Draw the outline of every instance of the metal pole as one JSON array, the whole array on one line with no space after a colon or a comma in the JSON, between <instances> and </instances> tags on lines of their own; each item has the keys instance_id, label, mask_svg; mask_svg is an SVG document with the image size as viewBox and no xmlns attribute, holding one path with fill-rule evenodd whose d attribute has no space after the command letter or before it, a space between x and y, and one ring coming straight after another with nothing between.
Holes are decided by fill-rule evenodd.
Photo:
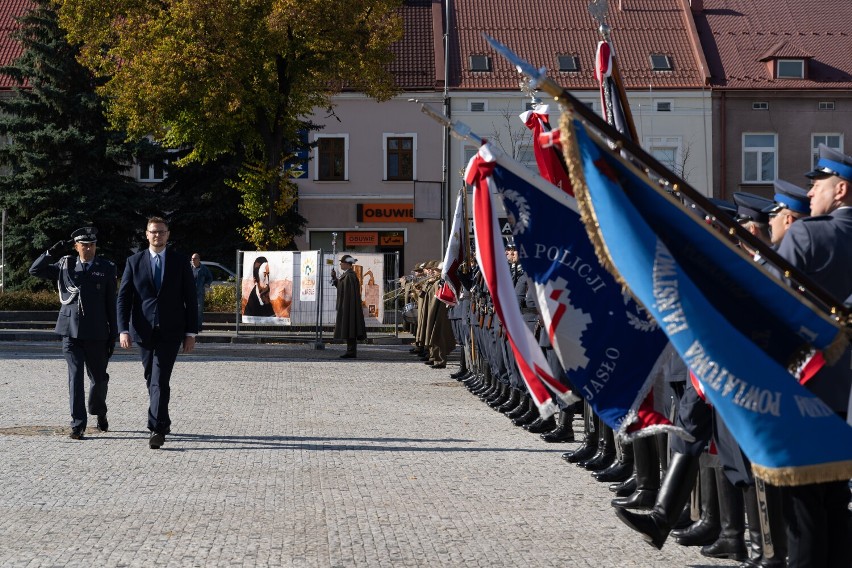
<instances>
[{"instance_id":1,"label":"metal pole","mask_svg":"<svg viewBox=\"0 0 852 568\"><path fill-rule=\"evenodd\" d=\"M5 269L5 235L6 213L6 209L2 209L2 220L0 220L0 294L4 293L5 289L4 283Z\"/></svg>"},{"instance_id":2,"label":"metal pole","mask_svg":"<svg viewBox=\"0 0 852 568\"><path fill-rule=\"evenodd\" d=\"M239 335L240 329L240 323L241 317L240 310L242 283L242 251L237 250L236 255L236 272L237 276L234 283L235 291L235 327L236 335Z\"/></svg>"},{"instance_id":3,"label":"metal pole","mask_svg":"<svg viewBox=\"0 0 852 568\"><path fill-rule=\"evenodd\" d=\"M318 254L318 260L317 264L318 268L317 275L318 280L317 287L317 307L315 341L315 349L321 350L325 348L322 337L322 307L324 284L325 277L324 270L324 258L323 249L319 249Z\"/></svg>"},{"instance_id":4,"label":"metal pole","mask_svg":"<svg viewBox=\"0 0 852 568\"><path fill-rule=\"evenodd\" d=\"M395 272L394 301L394 317L395 337L399 338L398 312L399 298L399 290L400 284L399 280L401 276L400 273L400 258L399 251L395 251Z\"/></svg>"}]
</instances>

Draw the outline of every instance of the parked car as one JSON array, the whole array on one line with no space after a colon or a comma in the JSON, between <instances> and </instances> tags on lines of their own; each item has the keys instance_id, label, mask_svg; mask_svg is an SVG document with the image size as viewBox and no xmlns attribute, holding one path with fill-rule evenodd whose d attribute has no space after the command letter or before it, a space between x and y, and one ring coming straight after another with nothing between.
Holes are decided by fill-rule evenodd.
<instances>
[{"instance_id":1,"label":"parked car","mask_svg":"<svg viewBox=\"0 0 852 568\"><path fill-rule=\"evenodd\" d=\"M213 280L212 285L233 285L236 281L236 273L227 267L217 262L205 261L201 260L201 264L206 266L211 272L213 276Z\"/></svg>"}]
</instances>

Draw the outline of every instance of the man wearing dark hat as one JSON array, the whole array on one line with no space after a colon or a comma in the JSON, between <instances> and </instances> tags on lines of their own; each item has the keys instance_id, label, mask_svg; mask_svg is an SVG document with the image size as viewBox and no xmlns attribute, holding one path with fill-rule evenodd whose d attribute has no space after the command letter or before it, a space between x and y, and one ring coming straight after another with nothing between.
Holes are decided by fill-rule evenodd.
<instances>
[{"instance_id":1,"label":"man wearing dark hat","mask_svg":"<svg viewBox=\"0 0 852 568\"><path fill-rule=\"evenodd\" d=\"M736 219L744 228L757 238L768 244L770 242L769 219L768 209L773 205L773 201L750 193L741 192L737 192L732 195L737 208ZM755 255L755 251L750 248L747 244L741 242L740 246L750 254ZM759 260L759 257L755 256L755 260Z\"/></svg>"},{"instance_id":2,"label":"man wearing dark hat","mask_svg":"<svg viewBox=\"0 0 852 568\"><path fill-rule=\"evenodd\" d=\"M768 210L771 240L774 249L778 247L793 221L809 216L810 205L806 190L786 181L778 179L774 184L775 188L774 203Z\"/></svg>"},{"instance_id":3,"label":"man wearing dark hat","mask_svg":"<svg viewBox=\"0 0 852 568\"><path fill-rule=\"evenodd\" d=\"M29 274L57 282L61 304L55 332L63 336L62 347L68 368L71 421L71 439L83 439L87 421L83 377L84 364L90 379L88 406L89 413L97 416L97 426L100 431L108 431L106 396L109 377L106 371L109 358L112 354L118 335L116 319L116 269L113 263L96 255L97 228L84 226L71 234L77 255L66 255L53 262L67 241L59 241L37 259L30 268Z\"/></svg>"},{"instance_id":4,"label":"man wearing dark hat","mask_svg":"<svg viewBox=\"0 0 852 568\"><path fill-rule=\"evenodd\" d=\"M777 252L840 301L852 299L852 185L852 158L821 145L819 149L820 158L815 169L805 175L813 181L809 193L811 217L790 225ZM849 515L850 493L848 479L783 488L788 539L788 567L793 568L805 566L815 567L852 566L852 532ZM824 367L804 385L843 418L847 418L852 376L852 356L849 348L834 365Z\"/></svg>"},{"instance_id":5,"label":"man wearing dark hat","mask_svg":"<svg viewBox=\"0 0 852 568\"><path fill-rule=\"evenodd\" d=\"M345 339L347 343L347 350L340 358L357 358L357 341L366 339L366 330L362 306L360 283L353 269L353 265L358 261L349 254L342 256L339 261L341 272L339 278L334 270L332 270L332 285L337 288L336 315L334 334L334 339Z\"/></svg>"}]
</instances>

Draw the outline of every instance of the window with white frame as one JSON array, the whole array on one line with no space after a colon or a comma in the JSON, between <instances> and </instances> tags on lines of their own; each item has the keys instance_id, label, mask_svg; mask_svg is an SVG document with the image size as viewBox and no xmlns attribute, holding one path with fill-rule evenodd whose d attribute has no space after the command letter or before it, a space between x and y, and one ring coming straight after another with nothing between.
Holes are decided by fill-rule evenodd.
<instances>
[{"instance_id":1,"label":"window with white frame","mask_svg":"<svg viewBox=\"0 0 852 568\"><path fill-rule=\"evenodd\" d=\"M681 168L679 163L681 154L681 137L668 137L656 136L654 137L645 137L644 142L644 146L651 155L670 170L678 175L682 174Z\"/></svg>"},{"instance_id":2,"label":"window with white frame","mask_svg":"<svg viewBox=\"0 0 852 568\"><path fill-rule=\"evenodd\" d=\"M823 144L832 149L843 152L843 135L839 133L820 133L816 134L812 134L812 142L811 146L812 150L812 164L815 167L819 159L819 145Z\"/></svg>"},{"instance_id":3,"label":"window with white frame","mask_svg":"<svg viewBox=\"0 0 852 568\"><path fill-rule=\"evenodd\" d=\"M166 179L168 175L167 167L170 161L167 157L161 160L142 161L137 164L136 171L136 180L140 182L151 183L160 182Z\"/></svg>"},{"instance_id":4,"label":"window with white frame","mask_svg":"<svg viewBox=\"0 0 852 568\"><path fill-rule=\"evenodd\" d=\"M385 181L403 181L416 179L416 133L404 133L398 134L384 133L383 137Z\"/></svg>"},{"instance_id":5,"label":"window with white frame","mask_svg":"<svg viewBox=\"0 0 852 568\"><path fill-rule=\"evenodd\" d=\"M776 179L777 163L777 135L773 133L743 133L743 160L742 183L771 183Z\"/></svg>"},{"instance_id":6,"label":"window with white frame","mask_svg":"<svg viewBox=\"0 0 852 568\"><path fill-rule=\"evenodd\" d=\"M348 162L349 140L348 134L316 135L317 144L314 150L314 179L320 181L344 181L349 179L348 172Z\"/></svg>"}]
</instances>

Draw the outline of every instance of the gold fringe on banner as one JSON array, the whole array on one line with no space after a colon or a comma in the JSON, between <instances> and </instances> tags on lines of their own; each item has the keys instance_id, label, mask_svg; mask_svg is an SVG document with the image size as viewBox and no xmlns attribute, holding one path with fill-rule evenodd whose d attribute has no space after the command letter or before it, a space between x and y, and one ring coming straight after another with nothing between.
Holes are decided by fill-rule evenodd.
<instances>
[{"instance_id":1,"label":"gold fringe on banner","mask_svg":"<svg viewBox=\"0 0 852 568\"><path fill-rule=\"evenodd\" d=\"M752 464L752 470L755 476L775 486L795 486L838 481L848 481L852 476L852 460L815 465L779 468L771 468Z\"/></svg>"},{"instance_id":2,"label":"gold fringe on banner","mask_svg":"<svg viewBox=\"0 0 852 568\"><path fill-rule=\"evenodd\" d=\"M581 219L600 263L615 279L622 286L622 290L629 290L628 286L614 265L607 247L600 232L600 228L592 205L574 132L574 125L572 107L568 106L564 108L560 121L560 137L563 154L568 169L568 173L580 213Z\"/></svg>"}]
</instances>

